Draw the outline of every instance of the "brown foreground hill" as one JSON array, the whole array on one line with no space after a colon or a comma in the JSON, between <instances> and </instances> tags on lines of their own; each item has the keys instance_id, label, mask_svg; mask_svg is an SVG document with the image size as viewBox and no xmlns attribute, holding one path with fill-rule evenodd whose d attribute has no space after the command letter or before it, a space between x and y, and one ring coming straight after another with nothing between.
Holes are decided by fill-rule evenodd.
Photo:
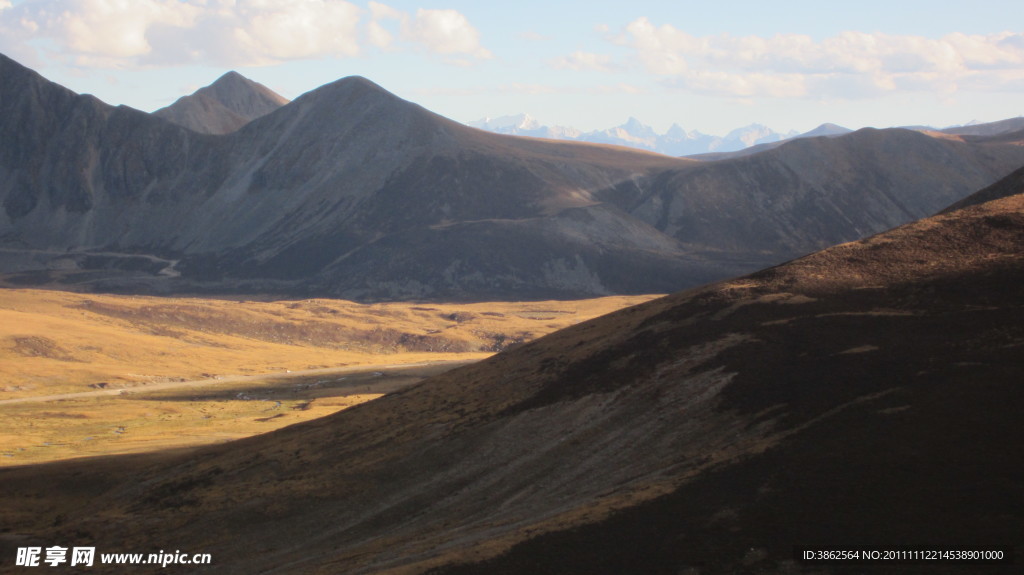
<instances>
[{"instance_id":1,"label":"brown foreground hill","mask_svg":"<svg viewBox=\"0 0 1024 575\"><path fill-rule=\"evenodd\" d=\"M333 416L184 455L171 453L0 470L4 503L2 565L9 566L19 545L96 546L100 552L156 552L160 550L211 553L214 564L205 571L190 566L178 572L271 573L843 573L843 567L805 566L792 558L795 545L1002 545L1024 550L1024 477L1020 459L1024 334L1024 195L1014 195L916 222L858 242L838 246L746 277L676 294L587 322ZM967 572L965 566L871 567L869 572Z\"/></svg>"}]
</instances>

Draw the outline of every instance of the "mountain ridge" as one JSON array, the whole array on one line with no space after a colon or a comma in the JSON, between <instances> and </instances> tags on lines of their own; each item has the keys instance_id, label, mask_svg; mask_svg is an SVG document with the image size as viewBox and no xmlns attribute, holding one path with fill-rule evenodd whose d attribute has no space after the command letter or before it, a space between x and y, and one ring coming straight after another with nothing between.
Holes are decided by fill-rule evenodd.
<instances>
[{"instance_id":1,"label":"mountain ridge","mask_svg":"<svg viewBox=\"0 0 1024 575\"><path fill-rule=\"evenodd\" d=\"M941 140L897 129L797 140L759 154L718 162L703 162L610 145L503 136L465 126L395 96L365 78L345 78L309 92L226 135L199 134L143 112L76 95L2 57L4 108L0 157L0 279L4 284L132 293L253 293L372 300L425 300L567 299L612 294L663 293L751 271L837 242L853 240L941 209L1024 164L1024 149L1011 140L948 136Z\"/></svg>"}]
</instances>

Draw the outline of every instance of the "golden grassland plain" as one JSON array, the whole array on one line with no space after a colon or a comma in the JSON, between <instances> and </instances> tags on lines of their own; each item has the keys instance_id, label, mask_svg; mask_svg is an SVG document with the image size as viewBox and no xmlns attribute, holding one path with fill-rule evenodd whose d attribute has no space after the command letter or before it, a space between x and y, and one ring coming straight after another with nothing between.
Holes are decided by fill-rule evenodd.
<instances>
[{"instance_id":1,"label":"golden grassland plain","mask_svg":"<svg viewBox=\"0 0 1024 575\"><path fill-rule=\"evenodd\" d=\"M0 465L14 465L85 456L194 446L243 437L330 414L550 332L655 297L624 296L575 301L452 303L396 303L362 304L341 300L251 301L181 297L122 296L21 289L0 289Z\"/></svg>"}]
</instances>

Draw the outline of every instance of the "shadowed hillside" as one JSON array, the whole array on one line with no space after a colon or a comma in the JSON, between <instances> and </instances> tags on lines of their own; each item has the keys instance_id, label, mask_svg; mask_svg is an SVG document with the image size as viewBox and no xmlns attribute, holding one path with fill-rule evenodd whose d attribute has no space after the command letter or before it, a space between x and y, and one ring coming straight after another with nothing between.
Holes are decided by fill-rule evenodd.
<instances>
[{"instance_id":1,"label":"shadowed hillside","mask_svg":"<svg viewBox=\"0 0 1024 575\"><path fill-rule=\"evenodd\" d=\"M1015 194L1020 193L1024 190L1024 167L988 187L954 204L945 210L944 213L952 212L967 207L979 204L996 199L1004 198Z\"/></svg>"},{"instance_id":2,"label":"shadowed hillside","mask_svg":"<svg viewBox=\"0 0 1024 575\"><path fill-rule=\"evenodd\" d=\"M749 276L686 291L590 321L334 416L175 459L175 455L16 469L0 473L4 491L9 495L7 545L64 541L117 551L175 547L213 554L216 573L420 573L699 573L828 572L794 563L794 545L1010 545L1022 550L1021 473L1015 453L1021 443L1024 250L1024 195L1012 195L839 246ZM928 565L927 572L963 572L945 565ZM75 489L53 491L73 479Z\"/></svg>"}]
</instances>

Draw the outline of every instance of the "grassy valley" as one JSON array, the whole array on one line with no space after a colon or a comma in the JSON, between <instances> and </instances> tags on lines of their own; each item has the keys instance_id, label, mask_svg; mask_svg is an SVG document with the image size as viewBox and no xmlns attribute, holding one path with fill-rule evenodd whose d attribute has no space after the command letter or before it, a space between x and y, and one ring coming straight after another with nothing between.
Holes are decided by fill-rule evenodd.
<instances>
[{"instance_id":1,"label":"grassy valley","mask_svg":"<svg viewBox=\"0 0 1024 575\"><path fill-rule=\"evenodd\" d=\"M83 456L193 446L244 437L329 414L411 384L427 377L570 325L653 297L616 297L567 302L443 304L423 303L360 304L338 300L267 301L119 296L39 290L0 290L0 466Z\"/></svg>"}]
</instances>

